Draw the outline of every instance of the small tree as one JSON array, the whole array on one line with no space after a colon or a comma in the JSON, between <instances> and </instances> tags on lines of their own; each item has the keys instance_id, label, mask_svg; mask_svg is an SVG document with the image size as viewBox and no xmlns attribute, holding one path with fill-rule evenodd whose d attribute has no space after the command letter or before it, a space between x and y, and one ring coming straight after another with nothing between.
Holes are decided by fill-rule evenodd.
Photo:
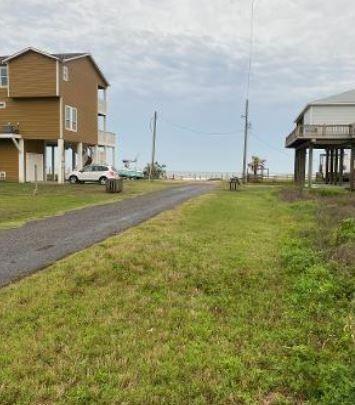
<instances>
[{"instance_id":1,"label":"small tree","mask_svg":"<svg viewBox=\"0 0 355 405\"><path fill-rule=\"evenodd\" d=\"M166 165L164 164L160 164L157 162L156 161L152 167L151 174L151 178L155 179L159 179L165 177L166 175ZM145 168L144 169L144 175L145 177L149 177L151 164L147 164Z\"/></svg>"},{"instance_id":2,"label":"small tree","mask_svg":"<svg viewBox=\"0 0 355 405\"><path fill-rule=\"evenodd\" d=\"M265 167L266 160L264 159L262 159L256 156L252 156L252 159L248 166L252 171L255 177L257 176L259 171L262 171Z\"/></svg>"}]
</instances>

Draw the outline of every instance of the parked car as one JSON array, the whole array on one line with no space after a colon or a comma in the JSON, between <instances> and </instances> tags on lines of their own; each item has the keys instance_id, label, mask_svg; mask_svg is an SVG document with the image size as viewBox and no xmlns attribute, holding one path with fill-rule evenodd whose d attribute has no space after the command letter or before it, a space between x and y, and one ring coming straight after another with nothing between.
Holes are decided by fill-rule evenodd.
<instances>
[{"instance_id":1,"label":"parked car","mask_svg":"<svg viewBox=\"0 0 355 405\"><path fill-rule=\"evenodd\" d=\"M138 170L134 169L118 169L119 176L125 178L132 179L136 179L136 180L144 178L144 174L143 171Z\"/></svg>"},{"instance_id":2,"label":"parked car","mask_svg":"<svg viewBox=\"0 0 355 405\"><path fill-rule=\"evenodd\" d=\"M72 184L86 182L98 182L103 185L106 183L107 179L115 179L120 177L117 171L113 166L109 165L97 165L91 165L85 166L80 170L75 170L69 173L67 177L70 183Z\"/></svg>"}]
</instances>

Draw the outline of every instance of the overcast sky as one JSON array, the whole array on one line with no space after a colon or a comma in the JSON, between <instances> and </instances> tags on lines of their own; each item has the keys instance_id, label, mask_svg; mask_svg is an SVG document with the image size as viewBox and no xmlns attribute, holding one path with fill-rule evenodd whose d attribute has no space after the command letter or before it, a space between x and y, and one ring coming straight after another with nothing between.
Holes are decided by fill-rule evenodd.
<instances>
[{"instance_id":1,"label":"overcast sky","mask_svg":"<svg viewBox=\"0 0 355 405\"><path fill-rule=\"evenodd\" d=\"M0 54L10 54L30 45L51 52L89 51L95 57L111 84L109 95L110 104L109 129L119 134L119 159L138 156L142 166L149 160L150 140L149 122L155 108L159 113L157 154L159 161L167 164L169 169L188 170L241 171L242 154L242 115L245 95L248 59L250 0L0 0L1 28L1 40ZM294 119L304 104L314 99L355 88L355 3L351 0L256 0L254 60L251 87L251 115L252 127L249 153L265 157L272 172L292 172L293 154L283 148L284 139L292 127Z\"/></svg>"}]
</instances>

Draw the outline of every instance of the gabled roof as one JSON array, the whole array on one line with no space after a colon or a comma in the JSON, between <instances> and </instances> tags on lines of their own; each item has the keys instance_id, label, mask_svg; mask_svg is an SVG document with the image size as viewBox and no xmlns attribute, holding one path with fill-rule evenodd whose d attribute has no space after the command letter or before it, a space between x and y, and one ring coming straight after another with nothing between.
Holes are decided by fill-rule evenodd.
<instances>
[{"instance_id":1,"label":"gabled roof","mask_svg":"<svg viewBox=\"0 0 355 405\"><path fill-rule=\"evenodd\" d=\"M30 51L38 53L43 55L44 56L54 59L59 59L52 55L44 51L32 47L28 47L7 57L2 61L6 63L8 63L7 62L16 58Z\"/></svg>"},{"instance_id":2,"label":"gabled roof","mask_svg":"<svg viewBox=\"0 0 355 405\"><path fill-rule=\"evenodd\" d=\"M99 67L90 53L79 52L73 53L69 53L51 54L33 47L29 47L24 49L9 56L0 56L0 65L12 60L30 51L35 52L52 59L57 60L63 63L82 58L88 57L102 79L107 86L109 86L109 82L107 80Z\"/></svg>"},{"instance_id":3,"label":"gabled roof","mask_svg":"<svg viewBox=\"0 0 355 405\"><path fill-rule=\"evenodd\" d=\"M301 118L308 109L308 108L312 106L316 106L329 105L329 106L336 105L355 105L355 90L352 90L324 98L313 101L307 104L302 111L298 116L295 121L296 123Z\"/></svg>"},{"instance_id":4,"label":"gabled roof","mask_svg":"<svg viewBox=\"0 0 355 405\"><path fill-rule=\"evenodd\" d=\"M325 98L317 100L312 102L311 105L324 105L345 104L355 104L355 90L351 90L342 93Z\"/></svg>"},{"instance_id":5,"label":"gabled roof","mask_svg":"<svg viewBox=\"0 0 355 405\"><path fill-rule=\"evenodd\" d=\"M0 56L0 65L4 65L6 63L2 62L9 57L7 56Z\"/></svg>"}]
</instances>

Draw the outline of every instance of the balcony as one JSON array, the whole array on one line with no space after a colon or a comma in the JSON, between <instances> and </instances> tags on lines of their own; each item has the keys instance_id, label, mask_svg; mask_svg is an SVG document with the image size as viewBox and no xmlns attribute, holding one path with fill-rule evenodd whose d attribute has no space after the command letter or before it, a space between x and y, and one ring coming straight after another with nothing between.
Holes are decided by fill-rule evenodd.
<instances>
[{"instance_id":1,"label":"balcony","mask_svg":"<svg viewBox=\"0 0 355 405\"><path fill-rule=\"evenodd\" d=\"M107 104L106 100L99 98L98 99L98 114L101 115L106 115L107 113Z\"/></svg>"},{"instance_id":2,"label":"balcony","mask_svg":"<svg viewBox=\"0 0 355 405\"><path fill-rule=\"evenodd\" d=\"M0 134L3 135L15 135L20 133L19 129L19 125L14 125L10 123L9 123L5 125L0 125Z\"/></svg>"},{"instance_id":3,"label":"balcony","mask_svg":"<svg viewBox=\"0 0 355 405\"><path fill-rule=\"evenodd\" d=\"M105 131L99 130L98 135L98 145L102 146L115 147L116 147L116 136L114 133Z\"/></svg>"},{"instance_id":4,"label":"balcony","mask_svg":"<svg viewBox=\"0 0 355 405\"><path fill-rule=\"evenodd\" d=\"M301 143L308 140L320 141L335 140L347 140L355 138L355 127L352 125L300 125L295 128L288 136L286 139L286 147L293 147L297 146Z\"/></svg>"}]
</instances>

